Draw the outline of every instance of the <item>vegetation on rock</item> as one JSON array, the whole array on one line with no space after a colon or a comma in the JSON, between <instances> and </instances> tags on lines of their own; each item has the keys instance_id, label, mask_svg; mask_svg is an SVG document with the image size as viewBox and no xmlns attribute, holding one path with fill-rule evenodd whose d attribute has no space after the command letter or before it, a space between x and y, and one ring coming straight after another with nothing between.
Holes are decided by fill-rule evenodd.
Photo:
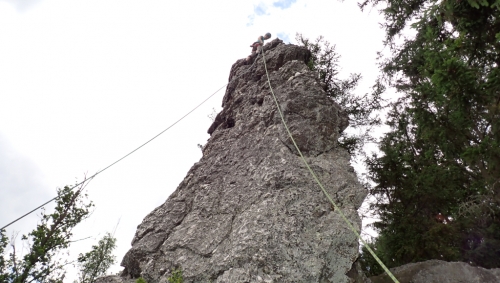
<instances>
[{"instance_id":1,"label":"vegetation on rock","mask_svg":"<svg viewBox=\"0 0 500 283\"><path fill-rule=\"evenodd\" d=\"M349 118L349 125L351 129L355 129L356 133L347 131L343 131L339 139L339 145L346 149L352 154L360 154L365 143L374 141L374 137L371 133L373 128L382 124L377 111L383 108L381 95L385 89L382 84L376 83L373 87L373 92L360 95L354 91L362 78L360 73L351 74L347 79L339 79L339 70L340 72L339 60L341 56L336 52L335 47L321 36L312 41L297 32L296 37L297 45L306 47L311 53L311 57L308 66L311 70L318 72L319 78L327 95L342 107L342 110L346 112Z\"/></svg>"},{"instance_id":2,"label":"vegetation on rock","mask_svg":"<svg viewBox=\"0 0 500 283\"><path fill-rule=\"evenodd\" d=\"M174 269L172 272L171 276L167 278L168 282L171 283L182 283L184 282L182 270L180 268L178 269Z\"/></svg>"}]
</instances>

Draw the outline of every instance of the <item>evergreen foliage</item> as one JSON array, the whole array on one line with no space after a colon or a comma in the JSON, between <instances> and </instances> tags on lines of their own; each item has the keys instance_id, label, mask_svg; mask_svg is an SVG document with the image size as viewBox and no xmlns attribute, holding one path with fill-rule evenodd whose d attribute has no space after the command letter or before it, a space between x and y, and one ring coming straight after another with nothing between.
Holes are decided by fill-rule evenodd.
<instances>
[{"instance_id":1,"label":"evergreen foliage","mask_svg":"<svg viewBox=\"0 0 500 283\"><path fill-rule=\"evenodd\" d=\"M6 249L8 242L5 234L5 230L0 231L0 282L20 283L31 282L37 282L58 283L63 281L65 274L64 267L71 262L59 258L60 253L68 248L71 242L72 229L89 215L89 210L94 204L84 202L85 195L82 192L85 186L81 185L77 190L72 190L67 186L62 189L58 189L58 196L55 209L52 214L47 214L42 210L40 222L34 230L27 235L23 235L22 239L24 246L29 247L28 252L23 256L16 254L16 248L13 241L11 242L12 251L9 255L5 255Z\"/></svg>"},{"instance_id":2,"label":"evergreen foliage","mask_svg":"<svg viewBox=\"0 0 500 283\"><path fill-rule=\"evenodd\" d=\"M106 235L99 241L97 245L92 246L92 250L84 254L80 254L78 258L78 263L80 267L80 274L79 283L90 283L94 282L97 278L103 276L112 264L114 264L116 258L111 254L116 246L116 239L110 233L106 233Z\"/></svg>"},{"instance_id":3,"label":"evergreen foliage","mask_svg":"<svg viewBox=\"0 0 500 283\"><path fill-rule=\"evenodd\" d=\"M370 192L379 200L373 207L382 220L374 225L380 233L374 244L376 252L389 267L431 259L458 260L488 268L500 267L500 152L500 1L482 0L461 1L457 0L365 0L359 7L385 5L381 12L385 17L386 43L392 54L381 63L383 74L381 79L396 89L401 96L391 103L387 121L391 129L380 142L381 155L375 155L367 159L371 179L377 184ZM381 272L369 254L363 253L363 262L369 269L370 274L377 274Z\"/></svg>"},{"instance_id":4,"label":"evergreen foliage","mask_svg":"<svg viewBox=\"0 0 500 283\"><path fill-rule=\"evenodd\" d=\"M361 95L354 92L362 77L360 73L351 74L347 79L339 79L339 62L340 56L335 49L335 45L332 45L321 36L314 41L312 41L300 34L296 34L296 40L299 46L305 46L311 53L311 58L307 66L312 70L318 72L320 81L327 95L340 105L349 117L349 126L357 131L357 133L342 131L339 141L339 145L345 148L352 154L357 154L362 153L362 147L367 142L371 142L374 140L371 134L372 128L381 124L381 121L377 113L382 107L382 103L381 95L385 89L382 84L378 83L373 87L373 92Z\"/></svg>"}]
</instances>

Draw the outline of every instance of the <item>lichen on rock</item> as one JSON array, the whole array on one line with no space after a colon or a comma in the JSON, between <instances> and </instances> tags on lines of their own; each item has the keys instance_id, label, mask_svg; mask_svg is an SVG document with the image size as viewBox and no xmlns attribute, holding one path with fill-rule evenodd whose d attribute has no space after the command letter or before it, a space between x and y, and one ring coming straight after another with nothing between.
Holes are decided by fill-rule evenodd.
<instances>
[{"instance_id":1,"label":"lichen on rock","mask_svg":"<svg viewBox=\"0 0 500 283\"><path fill-rule=\"evenodd\" d=\"M182 267L185 282L215 282L219 283L258 282L353 282L347 274L358 256L358 239L331 206L302 163L282 124L267 82L262 56L258 56L254 64L247 64L243 59L236 62L231 69L228 86L223 101L223 108L208 131L211 136L204 148L201 160L192 167L183 181L165 203L153 210L138 227L131 248L122 260L123 277L136 278L141 276L149 282L166 282L172 269ZM286 44L274 39L264 47L265 56L271 83L291 132L312 168L348 218L359 230L361 222L357 211L367 193L361 187L351 166L349 153L337 146L338 134L347 127L347 118L339 105L327 97L318 79L318 75L306 66L311 54L306 48Z\"/></svg>"}]
</instances>

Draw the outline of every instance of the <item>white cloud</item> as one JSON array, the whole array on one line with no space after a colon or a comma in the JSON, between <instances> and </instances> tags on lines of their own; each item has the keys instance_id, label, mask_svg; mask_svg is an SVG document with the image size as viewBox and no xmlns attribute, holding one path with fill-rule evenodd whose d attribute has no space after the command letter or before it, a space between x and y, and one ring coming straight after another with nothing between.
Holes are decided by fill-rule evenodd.
<instances>
[{"instance_id":1,"label":"white cloud","mask_svg":"<svg viewBox=\"0 0 500 283\"><path fill-rule=\"evenodd\" d=\"M48 186L44 174L29 158L19 153L10 143L3 134L0 134L0 228L10 223L39 205L55 196L56 192L55 187L52 191ZM6 235L10 237L18 232L17 242L18 244L22 234L25 235L34 229L39 219L39 215L40 211L28 216L9 226L6 230ZM46 206L50 210L54 204L50 204Z\"/></svg>"},{"instance_id":2,"label":"white cloud","mask_svg":"<svg viewBox=\"0 0 500 283\"><path fill-rule=\"evenodd\" d=\"M22 194L37 196L27 202L12 198L10 203L17 213L52 198L56 187L74 183L75 177L81 178L84 173L92 174L110 164L164 129L217 89L226 83L231 65L238 59L245 58L251 51L249 45L266 32L291 42L297 31L312 39L321 35L334 44L341 55L342 75L360 71L365 78L359 90L366 93L377 74L375 58L382 45L383 33L377 28L377 13L361 13L355 3L331 1L297 1L283 9L272 4L277 0L228 1L198 1L196 5L180 1L79 1L52 0L28 2L29 13L19 13L14 9L0 9L0 115L0 132L11 141L19 155L27 157L16 166L6 165L1 168L3 176L17 176L16 183L26 182ZM97 177L88 187L90 199L96 203L96 210L90 219L77 228L74 238L95 237L113 229L119 218L117 259L121 259L130 246L136 227L153 208L164 202L175 189L191 166L202 156L196 144L204 144L208 136L206 132L211 123L207 116L213 108L220 110L223 90L203 106L159 138ZM86 251L94 243L82 240L71 247L73 255ZM258 17L255 10L262 2L262 11ZM254 15L252 25L248 25L248 15ZM117 271L121 268L116 265L112 271ZM0 204L0 211L6 215Z\"/></svg>"},{"instance_id":3,"label":"white cloud","mask_svg":"<svg viewBox=\"0 0 500 283\"><path fill-rule=\"evenodd\" d=\"M0 0L0 2L5 2L10 4L14 7L15 7L18 12L24 12L34 7L40 2L43 0Z\"/></svg>"},{"instance_id":4,"label":"white cloud","mask_svg":"<svg viewBox=\"0 0 500 283\"><path fill-rule=\"evenodd\" d=\"M22 214L29 211L34 207L39 205L41 199L50 199L50 195L42 172L31 160L17 152L11 144L7 140L0 132L0 184L2 199L1 197L0 224L2 227Z\"/></svg>"},{"instance_id":5,"label":"white cloud","mask_svg":"<svg viewBox=\"0 0 500 283\"><path fill-rule=\"evenodd\" d=\"M273 6L276 7L283 9L286 9L291 7L297 0L280 0L275 2L274 1Z\"/></svg>"}]
</instances>

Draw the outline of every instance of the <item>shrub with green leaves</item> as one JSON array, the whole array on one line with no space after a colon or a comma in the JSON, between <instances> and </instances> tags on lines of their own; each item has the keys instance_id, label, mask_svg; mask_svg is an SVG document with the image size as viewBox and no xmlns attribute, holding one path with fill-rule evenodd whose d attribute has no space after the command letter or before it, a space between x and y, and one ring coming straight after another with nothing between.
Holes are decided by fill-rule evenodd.
<instances>
[{"instance_id":1,"label":"shrub with green leaves","mask_svg":"<svg viewBox=\"0 0 500 283\"><path fill-rule=\"evenodd\" d=\"M178 268L173 270L171 276L167 279L169 283L182 283L184 282L183 275L181 268Z\"/></svg>"},{"instance_id":2,"label":"shrub with green leaves","mask_svg":"<svg viewBox=\"0 0 500 283\"><path fill-rule=\"evenodd\" d=\"M104 275L111 265L115 263L115 256L111 255L116 246L116 239L110 233L106 233L106 235L99 241L97 245L92 246L92 250L84 254L80 254L78 258L78 265L80 266L80 270L79 283L91 283L95 281L95 279Z\"/></svg>"},{"instance_id":3,"label":"shrub with green leaves","mask_svg":"<svg viewBox=\"0 0 500 283\"><path fill-rule=\"evenodd\" d=\"M0 230L0 282L8 282L7 279L9 278L8 275L8 270L9 266L8 266L5 258L4 257L5 250L8 244L8 239L5 234L5 229L1 229L3 230Z\"/></svg>"},{"instance_id":4,"label":"shrub with green leaves","mask_svg":"<svg viewBox=\"0 0 500 283\"><path fill-rule=\"evenodd\" d=\"M62 189L57 189L58 197L56 200L56 206L53 213L47 214L42 210L40 222L34 230L28 234L22 236L23 245L28 247L28 252L21 257L17 252L15 244L11 243L12 252L8 255L5 254L8 243L4 230L0 232L0 282L18 283L33 282L62 283L65 273L64 267L70 263L69 261L60 259L59 254L70 246L73 228L89 216L89 209L93 206L92 202L86 203L84 200L86 196L83 192L84 184L74 190L67 186Z\"/></svg>"}]
</instances>

